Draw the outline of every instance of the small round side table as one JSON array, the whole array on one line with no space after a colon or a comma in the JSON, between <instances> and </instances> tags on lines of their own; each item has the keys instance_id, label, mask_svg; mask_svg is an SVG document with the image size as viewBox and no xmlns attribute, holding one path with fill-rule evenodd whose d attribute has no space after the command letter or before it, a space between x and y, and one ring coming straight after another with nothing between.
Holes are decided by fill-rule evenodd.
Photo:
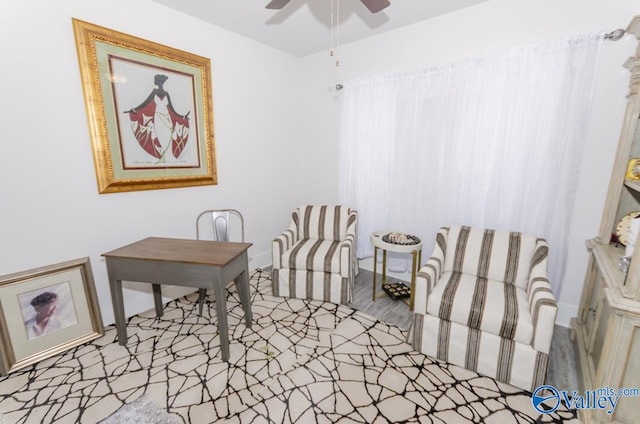
<instances>
[{"instance_id":1,"label":"small round side table","mask_svg":"<svg viewBox=\"0 0 640 424\"><path fill-rule=\"evenodd\" d=\"M377 259L378 249L382 249L383 254L382 269L382 286L386 285L386 272L387 252L406 253L410 253L412 257L411 284L411 291L409 303L410 310L414 309L414 296L416 275L421 258L422 246L422 240L414 244L396 244L384 241L382 237L391 232L388 231L376 231L371 236L371 241L374 246L374 257L373 286L372 301L375 302L377 295Z\"/></svg>"}]
</instances>

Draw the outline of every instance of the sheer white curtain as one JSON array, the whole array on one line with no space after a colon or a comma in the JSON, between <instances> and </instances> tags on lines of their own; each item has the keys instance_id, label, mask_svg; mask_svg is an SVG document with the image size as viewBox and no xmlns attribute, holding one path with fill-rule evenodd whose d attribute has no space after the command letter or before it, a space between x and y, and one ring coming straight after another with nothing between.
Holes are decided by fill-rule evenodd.
<instances>
[{"instance_id":1,"label":"sheer white curtain","mask_svg":"<svg viewBox=\"0 0 640 424\"><path fill-rule=\"evenodd\" d=\"M593 85L601 35L588 36L518 48L494 55L478 57L459 63L408 73L389 75L345 82L342 97L340 176L340 201L359 211L358 257L371 257L374 251L368 238L373 231L391 229L416 234L424 240L424 257L431 253L435 234L442 225L460 224L533 233L544 237L549 241L552 285L558 294L566 262L566 239L577 186L578 172L589 119Z\"/></svg>"}]
</instances>

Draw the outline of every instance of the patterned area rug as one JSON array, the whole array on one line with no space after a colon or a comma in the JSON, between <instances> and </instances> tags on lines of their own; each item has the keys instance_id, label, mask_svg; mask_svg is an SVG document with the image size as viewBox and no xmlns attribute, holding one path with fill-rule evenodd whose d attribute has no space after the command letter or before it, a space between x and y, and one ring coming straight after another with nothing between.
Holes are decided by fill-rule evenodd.
<instances>
[{"instance_id":1,"label":"patterned area rug","mask_svg":"<svg viewBox=\"0 0 640 424\"><path fill-rule=\"evenodd\" d=\"M114 326L109 326L104 337L0 379L0 410L8 423L74 422L97 423L146 394L180 423L312 423L316 422L373 423L401 422L460 423L478 422L489 423L577 422L573 413L561 407L552 414L540 415L533 409L529 393L455 366L441 363L411 350L401 330L348 307L321 302L271 297L268 273L256 272L252 277L252 307L254 318L252 329L246 329L236 291L230 287L227 296L231 344L229 364L221 361L214 302L209 303L202 317L197 316L197 294L169 302L162 318L156 319L152 311L131 318L128 323L129 344L124 347L117 344Z\"/></svg>"}]
</instances>

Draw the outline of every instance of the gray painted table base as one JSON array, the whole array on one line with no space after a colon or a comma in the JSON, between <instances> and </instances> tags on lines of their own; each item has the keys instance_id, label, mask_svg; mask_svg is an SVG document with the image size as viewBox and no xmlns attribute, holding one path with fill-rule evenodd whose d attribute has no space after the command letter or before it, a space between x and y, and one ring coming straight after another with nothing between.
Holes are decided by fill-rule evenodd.
<instances>
[{"instance_id":1,"label":"gray painted table base","mask_svg":"<svg viewBox=\"0 0 640 424\"><path fill-rule=\"evenodd\" d=\"M103 254L106 261L119 345L127 345L127 336L122 285L123 280L130 281L147 282L152 284L156 314L159 318L163 313L161 289L162 284L208 289L214 289L222 355L222 360L229 361L229 342L226 303L225 284L231 280L235 282L245 315L246 327L251 328L252 321L247 254L250 243L238 243L151 237Z\"/></svg>"}]
</instances>

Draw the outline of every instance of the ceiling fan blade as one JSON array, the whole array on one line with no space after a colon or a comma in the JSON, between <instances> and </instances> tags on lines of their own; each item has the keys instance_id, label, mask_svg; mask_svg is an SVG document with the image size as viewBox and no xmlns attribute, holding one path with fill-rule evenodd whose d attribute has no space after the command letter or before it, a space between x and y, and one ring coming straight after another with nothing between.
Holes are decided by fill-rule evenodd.
<instances>
[{"instance_id":1,"label":"ceiling fan blade","mask_svg":"<svg viewBox=\"0 0 640 424\"><path fill-rule=\"evenodd\" d=\"M268 9L281 9L288 4L291 0L273 0L265 7Z\"/></svg>"},{"instance_id":2,"label":"ceiling fan blade","mask_svg":"<svg viewBox=\"0 0 640 424\"><path fill-rule=\"evenodd\" d=\"M390 2L387 0L361 0L364 5L372 12L370 13L376 13L384 9L390 5Z\"/></svg>"}]
</instances>

